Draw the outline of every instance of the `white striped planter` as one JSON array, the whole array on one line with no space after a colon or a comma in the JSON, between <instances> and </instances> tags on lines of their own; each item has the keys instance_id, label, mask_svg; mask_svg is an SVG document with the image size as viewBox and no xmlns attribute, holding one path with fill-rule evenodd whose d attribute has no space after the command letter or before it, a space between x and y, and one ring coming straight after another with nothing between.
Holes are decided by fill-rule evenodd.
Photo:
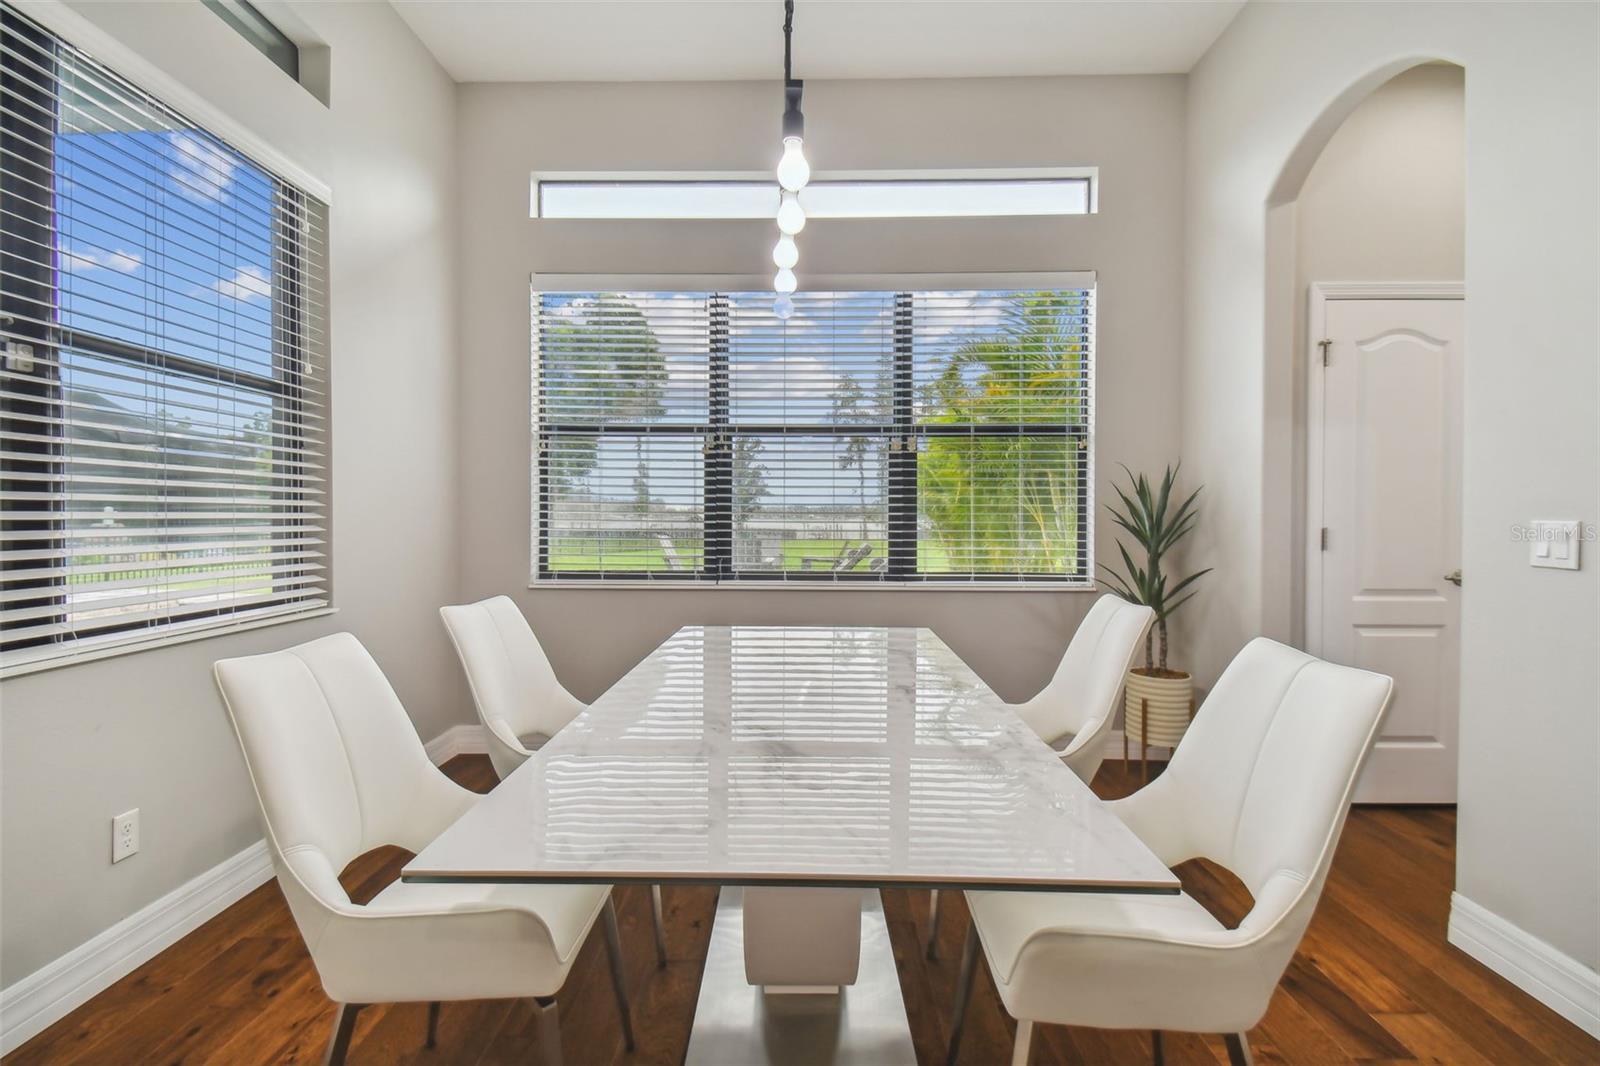
<instances>
[{"instance_id":1,"label":"white striped planter","mask_svg":"<svg viewBox=\"0 0 1600 1066\"><path fill-rule=\"evenodd\" d=\"M1126 676L1125 715L1124 731L1128 740L1146 746L1175 748L1185 733L1192 717L1193 698L1192 679L1186 672L1177 677L1150 676L1135 668Z\"/></svg>"}]
</instances>

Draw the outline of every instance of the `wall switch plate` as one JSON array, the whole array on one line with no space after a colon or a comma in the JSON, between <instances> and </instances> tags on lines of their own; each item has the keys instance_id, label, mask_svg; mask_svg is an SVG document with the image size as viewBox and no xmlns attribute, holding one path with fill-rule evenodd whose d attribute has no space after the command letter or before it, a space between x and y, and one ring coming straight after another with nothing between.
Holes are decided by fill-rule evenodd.
<instances>
[{"instance_id":1,"label":"wall switch plate","mask_svg":"<svg viewBox=\"0 0 1600 1066\"><path fill-rule=\"evenodd\" d=\"M114 817L112 827L113 833L112 862L117 863L135 854L139 848L139 809L135 808Z\"/></svg>"},{"instance_id":2,"label":"wall switch plate","mask_svg":"<svg viewBox=\"0 0 1600 1066\"><path fill-rule=\"evenodd\" d=\"M1530 564L1535 567L1575 570L1580 569L1580 546L1582 538L1582 523L1575 520L1534 520L1531 524Z\"/></svg>"}]
</instances>

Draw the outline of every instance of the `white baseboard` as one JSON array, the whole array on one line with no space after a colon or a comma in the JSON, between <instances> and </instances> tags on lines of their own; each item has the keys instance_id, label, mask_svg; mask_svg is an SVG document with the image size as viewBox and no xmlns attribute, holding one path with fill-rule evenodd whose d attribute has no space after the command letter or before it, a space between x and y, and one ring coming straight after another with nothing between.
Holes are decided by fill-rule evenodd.
<instances>
[{"instance_id":1,"label":"white baseboard","mask_svg":"<svg viewBox=\"0 0 1600 1066\"><path fill-rule=\"evenodd\" d=\"M1449 942L1596 1038L1600 1038L1600 974L1457 892L1452 893L1447 938Z\"/></svg>"},{"instance_id":2,"label":"white baseboard","mask_svg":"<svg viewBox=\"0 0 1600 1066\"><path fill-rule=\"evenodd\" d=\"M259 841L126 918L42 968L0 991L0 1056L10 1052L272 878L274 873L265 840ZM436 766L458 755L486 751L480 724L452 726L424 746Z\"/></svg>"},{"instance_id":3,"label":"white baseboard","mask_svg":"<svg viewBox=\"0 0 1600 1066\"><path fill-rule=\"evenodd\" d=\"M483 754L487 752L486 742L483 735L483 727L479 724L459 724L446 730L427 744L426 749L430 759L436 765L442 765L454 757L464 754Z\"/></svg>"},{"instance_id":4,"label":"white baseboard","mask_svg":"<svg viewBox=\"0 0 1600 1066\"><path fill-rule=\"evenodd\" d=\"M7 1054L270 879L273 871L265 840L254 844L107 929L74 950L0 991L0 1054Z\"/></svg>"}]
</instances>

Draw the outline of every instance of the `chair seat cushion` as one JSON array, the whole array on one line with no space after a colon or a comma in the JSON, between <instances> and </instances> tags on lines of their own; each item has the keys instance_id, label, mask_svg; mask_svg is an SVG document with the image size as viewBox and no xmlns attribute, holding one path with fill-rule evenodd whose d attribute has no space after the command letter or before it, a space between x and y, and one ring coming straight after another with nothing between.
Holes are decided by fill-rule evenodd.
<instances>
[{"instance_id":1,"label":"chair seat cushion","mask_svg":"<svg viewBox=\"0 0 1600 1066\"><path fill-rule=\"evenodd\" d=\"M540 919L549 931L556 957L565 964L580 946L608 897L610 887L605 885L405 883L397 880L382 891L367 906L369 910L411 913L415 912L517 910L528 912Z\"/></svg>"},{"instance_id":2,"label":"chair seat cushion","mask_svg":"<svg viewBox=\"0 0 1600 1066\"><path fill-rule=\"evenodd\" d=\"M1069 893L1027 893L990 891L965 894L996 982L1009 982L1024 948L1035 935L1047 932L1086 934L1148 933L1169 936L1224 932L1224 927L1200 904L1188 895Z\"/></svg>"},{"instance_id":3,"label":"chair seat cushion","mask_svg":"<svg viewBox=\"0 0 1600 1066\"><path fill-rule=\"evenodd\" d=\"M1066 732L1055 738L1048 741L1049 746L1056 752L1059 753L1066 751L1075 740L1077 736L1077 732Z\"/></svg>"}]
</instances>

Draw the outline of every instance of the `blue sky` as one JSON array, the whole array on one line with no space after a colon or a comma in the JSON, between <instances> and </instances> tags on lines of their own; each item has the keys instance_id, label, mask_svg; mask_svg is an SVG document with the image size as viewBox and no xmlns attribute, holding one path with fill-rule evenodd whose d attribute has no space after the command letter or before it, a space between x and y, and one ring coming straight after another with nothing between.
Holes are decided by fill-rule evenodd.
<instances>
[{"instance_id":1,"label":"blue sky","mask_svg":"<svg viewBox=\"0 0 1600 1066\"><path fill-rule=\"evenodd\" d=\"M266 377L273 373L272 236L273 181L265 172L206 137L187 130L131 130L125 114L118 129L107 129L109 112L69 94L61 116L62 131L55 141L55 207L59 321L65 327ZM191 383L130 364L78 354L71 357L63 378L74 390L96 393L117 408L147 416L162 414L228 435L272 407L259 393Z\"/></svg>"}]
</instances>

